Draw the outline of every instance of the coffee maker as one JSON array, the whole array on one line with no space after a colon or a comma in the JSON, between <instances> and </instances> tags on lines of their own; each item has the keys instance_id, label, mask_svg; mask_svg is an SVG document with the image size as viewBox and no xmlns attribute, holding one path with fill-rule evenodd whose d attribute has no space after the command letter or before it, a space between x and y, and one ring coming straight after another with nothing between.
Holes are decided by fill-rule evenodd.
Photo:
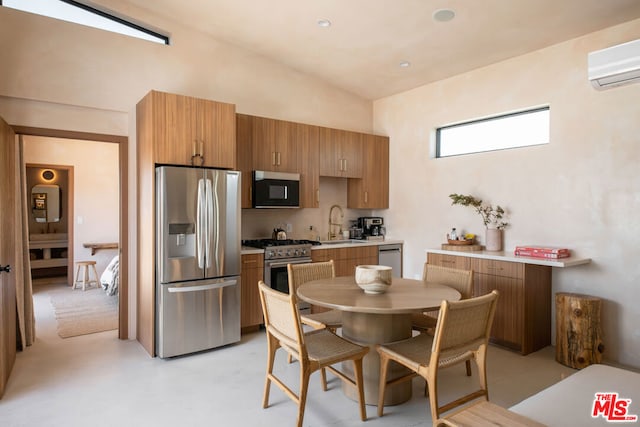
<instances>
[{"instance_id":1,"label":"coffee maker","mask_svg":"<svg viewBox=\"0 0 640 427\"><path fill-rule=\"evenodd\" d=\"M363 239L370 240L384 240L384 222L382 217L358 217L358 228L361 228L363 231Z\"/></svg>"}]
</instances>

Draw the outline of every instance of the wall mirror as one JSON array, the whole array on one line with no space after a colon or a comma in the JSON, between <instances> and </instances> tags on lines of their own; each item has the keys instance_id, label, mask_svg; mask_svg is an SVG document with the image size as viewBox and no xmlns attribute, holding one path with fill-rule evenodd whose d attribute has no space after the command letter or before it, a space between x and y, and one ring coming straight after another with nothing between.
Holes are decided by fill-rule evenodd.
<instances>
[{"instance_id":1,"label":"wall mirror","mask_svg":"<svg viewBox=\"0 0 640 427\"><path fill-rule=\"evenodd\" d=\"M32 213L36 222L41 223L56 222L60 222L60 189L58 185L48 184L40 184L34 186L31 191L32 207Z\"/></svg>"}]
</instances>

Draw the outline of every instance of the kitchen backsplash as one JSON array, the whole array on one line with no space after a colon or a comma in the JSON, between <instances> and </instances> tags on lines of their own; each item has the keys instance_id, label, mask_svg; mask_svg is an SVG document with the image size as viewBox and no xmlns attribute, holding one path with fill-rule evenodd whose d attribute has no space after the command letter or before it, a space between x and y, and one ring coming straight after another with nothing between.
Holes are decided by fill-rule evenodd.
<instances>
[{"instance_id":1,"label":"kitchen backsplash","mask_svg":"<svg viewBox=\"0 0 640 427\"><path fill-rule=\"evenodd\" d=\"M288 209L242 209L242 239L260 238L271 237L273 229L278 226L285 228L285 224L291 224L293 230L287 233L287 237L295 239L306 239L310 238L309 226L313 226L320 235L321 240L326 240L328 232L329 212L332 205L338 204L344 211L343 229L348 229L350 221L362 216L371 215L371 210L353 209L347 209L347 178L320 177L320 208ZM334 219L337 214L334 210Z\"/></svg>"}]
</instances>

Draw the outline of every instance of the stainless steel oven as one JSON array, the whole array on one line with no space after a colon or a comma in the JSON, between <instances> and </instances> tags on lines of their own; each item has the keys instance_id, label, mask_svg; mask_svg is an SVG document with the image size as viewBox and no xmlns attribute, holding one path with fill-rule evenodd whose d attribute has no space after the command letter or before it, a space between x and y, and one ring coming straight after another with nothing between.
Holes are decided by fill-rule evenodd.
<instances>
[{"instance_id":1,"label":"stainless steel oven","mask_svg":"<svg viewBox=\"0 0 640 427\"><path fill-rule=\"evenodd\" d=\"M311 257L306 258L281 259L275 260L265 260L264 265L264 275L265 283L272 288L284 293L289 293L288 273L287 266L289 264L301 264L311 262ZM310 314L310 304L303 301L299 301L298 306L301 314Z\"/></svg>"},{"instance_id":2,"label":"stainless steel oven","mask_svg":"<svg viewBox=\"0 0 640 427\"><path fill-rule=\"evenodd\" d=\"M313 262L310 255L312 245L317 245L319 242L307 240L287 240L259 239L257 240L245 240L241 242L245 246L254 247L264 249L264 279L265 283L272 288L284 293L289 293L289 286L287 264L300 264ZM310 304L299 300L299 306L301 313L306 314L310 313Z\"/></svg>"}]
</instances>

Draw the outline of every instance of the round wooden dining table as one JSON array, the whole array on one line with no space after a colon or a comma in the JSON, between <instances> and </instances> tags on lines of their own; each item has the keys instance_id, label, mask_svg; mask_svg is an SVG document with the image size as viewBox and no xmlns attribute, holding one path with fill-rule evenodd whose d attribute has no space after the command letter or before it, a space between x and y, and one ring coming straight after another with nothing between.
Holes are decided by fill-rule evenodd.
<instances>
[{"instance_id":1,"label":"round wooden dining table","mask_svg":"<svg viewBox=\"0 0 640 427\"><path fill-rule=\"evenodd\" d=\"M359 344L369 346L371 350L365 357L363 367L365 402L370 405L377 405L379 381L379 357L374 345L406 339L412 336L411 314L438 309L443 300L455 301L461 299L461 294L453 288L438 284L403 278L392 278L392 284L384 294L368 294L358 287L353 276L342 276L336 278L315 280L303 284L296 289L298 298L315 305L342 311L342 336ZM385 405L401 404L411 398L411 382L407 381L388 387L385 393ZM400 377L409 371L393 362L389 367L388 380ZM352 399L357 400L357 393L350 387L343 386L343 392ZM352 365L344 363L342 368L350 372Z\"/></svg>"}]
</instances>

